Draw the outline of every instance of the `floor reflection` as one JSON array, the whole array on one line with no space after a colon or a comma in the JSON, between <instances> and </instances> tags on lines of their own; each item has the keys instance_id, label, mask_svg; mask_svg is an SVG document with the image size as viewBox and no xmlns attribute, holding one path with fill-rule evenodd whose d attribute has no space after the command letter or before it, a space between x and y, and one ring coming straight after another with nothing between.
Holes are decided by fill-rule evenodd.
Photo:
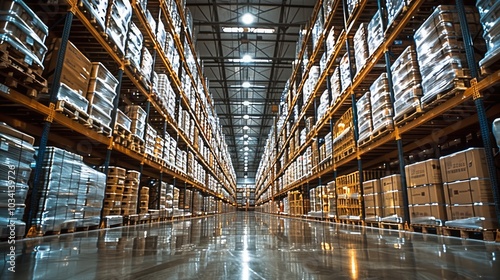
<instances>
[{"instance_id":1,"label":"floor reflection","mask_svg":"<svg viewBox=\"0 0 500 280\"><path fill-rule=\"evenodd\" d=\"M1 268L0 279L220 279L442 279L498 279L500 275L499 263L496 257L499 253L500 245L445 237L314 222L249 212L227 214L181 221L112 229L17 241L16 246L16 274L8 271L9 266L6 261ZM4 259L8 260L9 243L3 242L0 246Z\"/></svg>"}]
</instances>

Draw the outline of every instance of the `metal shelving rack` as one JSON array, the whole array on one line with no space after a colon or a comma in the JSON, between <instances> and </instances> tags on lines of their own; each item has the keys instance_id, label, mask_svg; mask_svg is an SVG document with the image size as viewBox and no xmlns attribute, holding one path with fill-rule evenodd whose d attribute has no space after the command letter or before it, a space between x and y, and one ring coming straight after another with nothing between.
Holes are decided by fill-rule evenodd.
<instances>
[{"instance_id":1,"label":"metal shelving rack","mask_svg":"<svg viewBox=\"0 0 500 280\"><path fill-rule=\"evenodd\" d=\"M236 180L226 160L218 157L228 155L221 152L222 147L212 147L217 141L211 141L214 128L207 124L202 126L183 92L179 78L183 69L193 84L197 84L186 65L185 60L181 60L180 73L175 73L169 61L166 57L139 8L137 1L132 0L133 16L145 38L146 47L154 50L154 58L159 60L152 65L159 63L169 76L179 100L179 104L188 111L200 133L201 137L208 148L211 159L206 159L183 131L177 127L175 120L164 112L156 101L151 87L145 86L141 81L141 77L136 74L123 57L115 52L114 46L107 41L103 33L95 27L91 21L78 6L78 1L68 0L66 5L58 4L65 12L58 14L65 16L62 28L62 42L54 77L50 91L49 105L45 105L13 88L3 87L1 97L11 104L24 108L40 122L42 129L20 116L1 114L0 119L17 128L39 136L39 152L34 172L34 183L40 179L42 162L46 146L50 143L58 143L57 145L78 152L81 141L89 142L92 149L86 155L93 165L102 165L105 171L112 164L130 169L140 169L142 175L185 186L201 191L205 195L213 196L217 201L232 204L235 198ZM147 105L148 120L152 115L162 118L164 125L158 130L163 137L168 131L175 134L178 141L188 150L193 152L205 171L218 181L216 191L208 189L204 182L198 182L188 174L184 174L175 169L152 160L146 156L114 142L112 135L104 135L62 114L56 112L55 105L57 101L56 97L59 87L65 48L76 25L79 33L91 34L94 46L109 59L105 62L113 67L117 73L119 84L112 114L111 129L114 128L121 93L131 88L138 91ZM30 236L38 234L37 229L31 226L41 194L33 183L31 204L27 226ZM168 29L172 30L172 21L166 10L165 1L159 1L157 9L161 9L169 24ZM185 59L179 34L174 34L175 45L182 59ZM186 22L183 18L181 36L186 36ZM212 108L203 108L204 119L207 120L209 109L213 112ZM224 196L219 192L221 186L229 196ZM205 93L196 92L199 101L199 94L208 94L204 84ZM201 68L197 63L197 70L202 78ZM193 50L193 43L189 40L189 47ZM220 168L214 167L213 160ZM180 10L181 5L176 3ZM66 134L61 135L59 131Z\"/></svg>"},{"instance_id":2,"label":"metal shelving rack","mask_svg":"<svg viewBox=\"0 0 500 280\"><path fill-rule=\"evenodd\" d=\"M318 169L312 174L295 181L277 192L264 196L280 177L284 176L285 171L328 124L332 132L331 123L350 107L356 109L356 98L360 96L358 91L369 81L373 81L370 75L377 72L378 64L382 63L390 76L391 50L394 44L410 25L422 24L422 17L427 17L431 12L432 7L441 3L424 0L416 0L408 4L391 26L387 26L387 21L383 20L384 41L368 59L363 67L355 76L351 75L351 85L344 90L338 102L329 108L307 136L306 141L283 166L278 166L279 159L288 147L294 131L298 129L299 123L294 124L282 146L277 148L276 156L262 171L262 177L257 181L256 188L257 205L262 205L270 201L279 200L290 191L299 190L304 186L335 178L339 175L349 171L373 167L397 159L398 170L401 175L402 190L405 201L404 222L409 222L408 201L406 195L406 181L404 171L405 155L416 149L433 143L438 136L431 128L439 129L442 135L453 135L467 127L479 124L483 143L486 153L498 218L500 219L500 195L493 157L493 147L490 140L490 126L487 119L498 114L499 104L493 100L486 98L480 93L500 84L500 70L482 77L478 74L471 37L466 20L462 1L457 1L456 5L461 19L461 24L469 66L472 77L471 85L463 91L459 91L437 106L431 106L422 114L410 119L360 148L357 144L354 153L326 167ZM377 10L382 11L381 0L369 0L361 1L351 18L347 19L346 0L340 4L337 0L331 12L325 19L323 35L319 38L318 45L322 44L326 33L330 30L334 19L340 16L344 22L344 28L336 40L333 53L328 60L326 69L320 76L311 96L318 96L325 82L334 68L337 58L350 46L348 41L356 26L368 15L372 16ZM470 114L461 119L461 126L439 121L439 117L448 112L462 112ZM296 65L290 80L298 83L297 93L301 93L306 78L300 78L299 73L300 65ZM285 123L291 119L292 110L301 94L297 94L293 99L289 97L288 104L289 111L285 118ZM318 1L308 26L313 26L317 18L323 1ZM305 71L306 75L315 62L320 52L318 47L312 54ZM311 32L310 27L302 42L303 46L297 60L301 62ZM302 108L299 120L306 115L311 103L307 102ZM276 144L284 132L284 128L276 133ZM339 4L343 6L343 15L338 15ZM395 101L391 85L391 101ZM487 102L490 107L488 111L483 102ZM279 168L273 177L273 168ZM470 105L472 100L475 105Z\"/></svg>"}]
</instances>

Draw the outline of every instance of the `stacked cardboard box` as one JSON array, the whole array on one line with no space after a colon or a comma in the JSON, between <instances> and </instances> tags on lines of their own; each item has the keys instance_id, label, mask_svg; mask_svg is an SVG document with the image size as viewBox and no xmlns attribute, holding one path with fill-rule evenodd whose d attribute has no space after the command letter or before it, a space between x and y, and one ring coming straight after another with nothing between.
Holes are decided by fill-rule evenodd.
<instances>
[{"instance_id":1,"label":"stacked cardboard box","mask_svg":"<svg viewBox=\"0 0 500 280\"><path fill-rule=\"evenodd\" d=\"M444 221L446 221L445 203L440 166L439 160L435 159L430 159L428 160L408 165L405 168L408 191L408 195L410 218L412 224L421 224L442 225Z\"/></svg>"},{"instance_id":2,"label":"stacked cardboard box","mask_svg":"<svg viewBox=\"0 0 500 280\"><path fill-rule=\"evenodd\" d=\"M498 20L500 12L500 2L493 0L478 0L476 4L479 11L480 19L484 31L483 36L486 42L487 51L484 58L478 64L483 67L488 67L499 60L500 48L500 20Z\"/></svg>"},{"instance_id":3,"label":"stacked cardboard box","mask_svg":"<svg viewBox=\"0 0 500 280\"><path fill-rule=\"evenodd\" d=\"M85 200L83 207L83 218L76 221L76 227L87 227L100 225L101 211L103 207L103 201L105 197L106 174L99 172L84 164L82 165L81 182L81 186L85 191L80 192L80 198Z\"/></svg>"},{"instance_id":4,"label":"stacked cardboard box","mask_svg":"<svg viewBox=\"0 0 500 280\"><path fill-rule=\"evenodd\" d=\"M6 238L10 236L10 230L7 226L14 224L17 238L24 235L26 225L23 220L25 208L25 201L27 197L29 187L28 182L31 172L31 165L34 161L35 150L33 146L34 142L34 138L28 135L14 129L4 123L0 123L0 214L0 228L1 226L0 238Z\"/></svg>"},{"instance_id":5,"label":"stacked cardboard box","mask_svg":"<svg viewBox=\"0 0 500 280\"><path fill-rule=\"evenodd\" d=\"M88 112L91 118L99 122L108 127L111 125L111 116L114 105L114 100L116 96L116 89L118 85L118 82L114 76L100 63L92 63L91 75L87 95L87 99L89 102L89 108Z\"/></svg>"},{"instance_id":6,"label":"stacked cardboard box","mask_svg":"<svg viewBox=\"0 0 500 280\"><path fill-rule=\"evenodd\" d=\"M421 78L414 45L409 45L391 66L392 76L392 81L394 93L394 119L397 120L402 118L404 114L413 112L420 107L420 98L422 95L421 83Z\"/></svg>"},{"instance_id":7,"label":"stacked cardboard box","mask_svg":"<svg viewBox=\"0 0 500 280\"><path fill-rule=\"evenodd\" d=\"M416 51L422 77L423 96L420 101L425 104L431 101L436 95L457 87L464 88L463 81L471 76L464 70L467 66L467 61L464 49L463 38L458 13L455 6L450 6L442 5L437 7L432 14L415 33L414 37L416 45ZM471 34L476 34L480 27L477 13L470 7L465 7L467 20Z\"/></svg>"},{"instance_id":8,"label":"stacked cardboard box","mask_svg":"<svg viewBox=\"0 0 500 280\"><path fill-rule=\"evenodd\" d=\"M149 207L149 198L150 200L149 193L149 188L143 186L139 191L139 214L144 214L148 213Z\"/></svg>"},{"instance_id":9,"label":"stacked cardboard box","mask_svg":"<svg viewBox=\"0 0 500 280\"><path fill-rule=\"evenodd\" d=\"M401 223L403 220L404 210L403 198L401 184L401 176L398 174L382 177L380 181L382 197L382 214L381 221L388 222L392 222Z\"/></svg>"},{"instance_id":10,"label":"stacked cardboard box","mask_svg":"<svg viewBox=\"0 0 500 280\"><path fill-rule=\"evenodd\" d=\"M359 134L358 139L358 143L364 140L370 136L373 130L372 119L371 105L370 98L370 92L368 91L357 101L356 105L358 121L358 128Z\"/></svg>"},{"instance_id":11,"label":"stacked cardboard box","mask_svg":"<svg viewBox=\"0 0 500 280\"><path fill-rule=\"evenodd\" d=\"M138 105L130 105L126 106L124 111L127 116L132 120L131 125L131 130L132 134L136 135L139 139L143 139L144 137L144 132L146 125L146 118L147 116L145 111Z\"/></svg>"},{"instance_id":12,"label":"stacked cardboard box","mask_svg":"<svg viewBox=\"0 0 500 280\"><path fill-rule=\"evenodd\" d=\"M370 97L372 117L373 127L373 133L386 129L393 129L393 113L392 104L390 96L389 86L387 77L387 73L382 73L373 83L370 88Z\"/></svg>"},{"instance_id":13,"label":"stacked cardboard box","mask_svg":"<svg viewBox=\"0 0 500 280\"><path fill-rule=\"evenodd\" d=\"M316 49L318 45L318 42L321 37L323 34L323 30L324 22L323 13L319 12L317 17L311 30L312 36L313 49Z\"/></svg>"},{"instance_id":14,"label":"stacked cardboard box","mask_svg":"<svg viewBox=\"0 0 500 280\"><path fill-rule=\"evenodd\" d=\"M155 153L154 153L157 135L157 131L148 123L146 125L145 144L145 152L146 154L152 156L153 158Z\"/></svg>"},{"instance_id":15,"label":"stacked cardboard box","mask_svg":"<svg viewBox=\"0 0 500 280\"><path fill-rule=\"evenodd\" d=\"M121 54L125 54L125 45L127 40L127 36L129 28L129 24L131 20L132 16L132 7L129 0L109 0L108 11L106 21L106 28L105 32L114 43L117 47Z\"/></svg>"},{"instance_id":16,"label":"stacked cardboard box","mask_svg":"<svg viewBox=\"0 0 500 280\"><path fill-rule=\"evenodd\" d=\"M363 182L363 195L364 205L365 221L370 222L379 222L383 214L382 213L382 203L381 199L382 197L380 183L380 179L374 179Z\"/></svg>"},{"instance_id":17,"label":"stacked cardboard box","mask_svg":"<svg viewBox=\"0 0 500 280\"><path fill-rule=\"evenodd\" d=\"M133 170L127 170L126 175L122 200L121 214L125 216L130 215L137 214L138 194L140 182L140 172Z\"/></svg>"},{"instance_id":18,"label":"stacked cardboard box","mask_svg":"<svg viewBox=\"0 0 500 280\"><path fill-rule=\"evenodd\" d=\"M492 229L498 227L497 216L496 216L491 184L489 180L489 174L487 169L485 152L483 148L469 148L469 149L446 156L440 158L441 171L444 184L448 220L445 224L446 226L483 229Z\"/></svg>"},{"instance_id":19,"label":"stacked cardboard box","mask_svg":"<svg viewBox=\"0 0 500 280\"><path fill-rule=\"evenodd\" d=\"M126 176L126 170L120 167L110 166L108 169L106 191L105 196L103 212L103 216L114 215L122 215L122 200L124 193L125 184Z\"/></svg>"}]
</instances>

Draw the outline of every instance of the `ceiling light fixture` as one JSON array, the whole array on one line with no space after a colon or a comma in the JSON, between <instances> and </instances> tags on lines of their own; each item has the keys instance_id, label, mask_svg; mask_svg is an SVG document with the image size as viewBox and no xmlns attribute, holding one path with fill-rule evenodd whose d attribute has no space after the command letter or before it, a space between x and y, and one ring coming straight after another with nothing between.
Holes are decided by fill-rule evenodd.
<instances>
[{"instance_id":1,"label":"ceiling light fixture","mask_svg":"<svg viewBox=\"0 0 500 280\"><path fill-rule=\"evenodd\" d=\"M250 137L246 134L242 137L246 138Z\"/></svg>"},{"instance_id":2,"label":"ceiling light fixture","mask_svg":"<svg viewBox=\"0 0 500 280\"><path fill-rule=\"evenodd\" d=\"M245 152L244 155L248 155L248 152Z\"/></svg>"},{"instance_id":3,"label":"ceiling light fixture","mask_svg":"<svg viewBox=\"0 0 500 280\"><path fill-rule=\"evenodd\" d=\"M249 151L249 148L248 147L244 147L245 152L246 151Z\"/></svg>"},{"instance_id":4,"label":"ceiling light fixture","mask_svg":"<svg viewBox=\"0 0 500 280\"><path fill-rule=\"evenodd\" d=\"M250 117L249 115L244 115L243 118L248 120Z\"/></svg>"},{"instance_id":5,"label":"ceiling light fixture","mask_svg":"<svg viewBox=\"0 0 500 280\"><path fill-rule=\"evenodd\" d=\"M244 24L248 25L253 23L254 21L254 16L252 14L248 13L244 14L241 18L241 20Z\"/></svg>"},{"instance_id":6,"label":"ceiling light fixture","mask_svg":"<svg viewBox=\"0 0 500 280\"><path fill-rule=\"evenodd\" d=\"M246 81L242 83L242 87L247 88L248 88L252 85L247 81Z\"/></svg>"},{"instance_id":7,"label":"ceiling light fixture","mask_svg":"<svg viewBox=\"0 0 500 280\"><path fill-rule=\"evenodd\" d=\"M252 57L249 55L247 54L243 56L241 60L241 62L247 63L252 61Z\"/></svg>"},{"instance_id":8,"label":"ceiling light fixture","mask_svg":"<svg viewBox=\"0 0 500 280\"><path fill-rule=\"evenodd\" d=\"M240 27L222 27L222 31L226 33L245 33L264 34L272 34L276 32L277 31L273 28L258 28Z\"/></svg>"},{"instance_id":9,"label":"ceiling light fixture","mask_svg":"<svg viewBox=\"0 0 500 280\"><path fill-rule=\"evenodd\" d=\"M249 106L250 104L250 102L248 101L244 101L243 104L245 106Z\"/></svg>"},{"instance_id":10,"label":"ceiling light fixture","mask_svg":"<svg viewBox=\"0 0 500 280\"><path fill-rule=\"evenodd\" d=\"M245 130L249 130L249 127L248 126L244 126L243 129ZM248 142L247 141L247 143L248 143Z\"/></svg>"}]
</instances>

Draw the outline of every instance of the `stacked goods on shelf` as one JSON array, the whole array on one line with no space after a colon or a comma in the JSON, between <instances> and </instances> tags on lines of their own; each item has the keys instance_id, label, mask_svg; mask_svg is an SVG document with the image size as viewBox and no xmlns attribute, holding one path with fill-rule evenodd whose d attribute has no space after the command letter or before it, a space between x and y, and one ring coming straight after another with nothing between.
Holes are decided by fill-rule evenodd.
<instances>
[{"instance_id":1,"label":"stacked goods on shelf","mask_svg":"<svg viewBox=\"0 0 500 280\"><path fill-rule=\"evenodd\" d=\"M288 197L285 197L281 203L283 205L282 209L283 208L282 212L283 214L287 214L290 215L290 205Z\"/></svg>"},{"instance_id":2,"label":"stacked goods on shelf","mask_svg":"<svg viewBox=\"0 0 500 280\"><path fill-rule=\"evenodd\" d=\"M154 149L153 154L156 159L163 159L164 149L165 142L162 137L161 138L158 134L155 139Z\"/></svg>"},{"instance_id":3,"label":"stacked goods on shelf","mask_svg":"<svg viewBox=\"0 0 500 280\"><path fill-rule=\"evenodd\" d=\"M359 170L350 174L338 176L335 183L337 196L337 214L339 219L346 220L360 220L362 214L360 185ZM385 173L384 171L374 170L365 170L363 173L363 181L367 181L379 178Z\"/></svg>"},{"instance_id":4,"label":"stacked goods on shelf","mask_svg":"<svg viewBox=\"0 0 500 280\"><path fill-rule=\"evenodd\" d=\"M337 207L336 205L337 201L336 192L335 181L332 181L327 183L326 189L328 206L329 211L328 212L328 217L331 218L336 218L337 216Z\"/></svg>"},{"instance_id":5,"label":"stacked goods on shelf","mask_svg":"<svg viewBox=\"0 0 500 280\"><path fill-rule=\"evenodd\" d=\"M109 0L108 11L106 21L106 28L105 33L111 38L112 42L116 45L118 49L120 54L125 54L125 48L129 26L132 16L132 7L129 0Z\"/></svg>"},{"instance_id":6,"label":"stacked goods on shelf","mask_svg":"<svg viewBox=\"0 0 500 280\"><path fill-rule=\"evenodd\" d=\"M308 214L309 216L318 217L327 217L331 211L331 208L329 196L330 189L323 185L320 185L310 190L310 202L311 208ZM335 205L332 206L335 207Z\"/></svg>"},{"instance_id":7,"label":"stacked goods on shelf","mask_svg":"<svg viewBox=\"0 0 500 280\"><path fill-rule=\"evenodd\" d=\"M491 184L489 180L489 174L487 169L485 152L483 148L471 148L446 156L440 158L441 171L444 184L448 221L444 223L446 226L455 227L481 229L493 229L498 228L497 219Z\"/></svg>"},{"instance_id":8,"label":"stacked goods on shelf","mask_svg":"<svg viewBox=\"0 0 500 280\"><path fill-rule=\"evenodd\" d=\"M121 129L125 131L125 133L130 134L131 132L131 127L132 121L122 110L118 109L117 112L115 126L115 130L119 130Z\"/></svg>"},{"instance_id":9,"label":"stacked goods on shelf","mask_svg":"<svg viewBox=\"0 0 500 280\"><path fill-rule=\"evenodd\" d=\"M144 132L146 125L146 119L147 115L146 113L140 106L136 105L129 105L125 107L124 112L132 121L131 124L131 133L141 140L144 138Z\"/></svg>"},{"instance_id":10,"label":"stacked goods on shelf","mask_svg":"<svg viewBox=\"0 0 500 280\"><path fill-rule=\"evenodd\" d=\"M391 66L393 90L394 92L394 121L398 120L404 117L405 114L410 114L419 108L420 108L420 98L422 95L421 83L421 78L414 45L409 45Z\"/></svg>"},{"instance_id":11,"label":"stacked goods on shelf","mask_svg":"<svg viewBox=\"0 0 500 280\"><path fill-rule=\"evenodd\" d=\"M177 148L175 164L176 162L176 168L180 171L185 174L186 173L187 165L187 152L178 148Z\"/></svg>"},{"instance_id":12,"label":"stacked goods on shelf","mask_svg":"<svg viewBox=\"0 0 500 280\"><path fill-rule=\"evenodd\" d=\"M416 224L437 225L441 226L446 219L445 204L443 189L442 179L439 160L435 159L430 159L425 161L419 162L405 166L406 179L408 190L408 195L410 218L411 224Z\"/></svg>"},{"instance_id":13,"label":"stacked goods on shelf","mask_svg":"<svg viewBox=\"0 0 500 280\"><path fill-rule=\"evenodd\" d=\"M382 215L382 208L380 180L378 179L374 179L363 182L363 197L364 205L365 221L370 222L379 222Z\"/></svg>"},{"instance_id":14,"label":"stacked goods on shelf","mask_svg":"<svg viewBox=\"0 0 500 280\"><path fill-rule=\"evenodd\" d=\"M177 156L176 153L178 149L177 148L177 142L174 138L170 138L170 147L166 147L169 151L169 157L167 161L167 162L170 166L175 167L176 165L176 160Z\"/></svg>"},{"instance_id":15,"label":"stacked goods on shelf","mask_svg":"<svg viewBox=\"0 0 500 280\"><path fill-rule=\"evenodd\" d=\"M86 57L69 41L68 41L66 46L65 55L62 59L63 63L60 79L61 86L57 95L57 100L60 100L70 104L82 113L86 114L88 107L88 101L85 97L89 86L92 64L90 60ZM54 38L49 47L49 51L46 57L44 77L47 77L49 83L53 81L54 77L54 73L58 58L58 54L61 47L62 39L60 38ZM49 96L48 94L39 96L39 100L48 100Z\"/></svg>"},{"instance_id":16,"label":"stacked goods on shelf","mask_svg":"<svg viewBox=\"0 0 500 280\"><path fill-rule=\"evenodd\" d=\"M380 11L377 11L368 25L367 30L368 28L367 40L369 56L371 56L383 42L384 40L384 35L382 27L382 21L380 13Z\"/></svg>"},{"instance_id":17,"label":"stacked goods on shelf","mask_svg":"<svg viewBox=\"0 0 500 280\"><path fill-rule=\"evenodd\" d=\"M100 63L92 63L91 75L87 95L87 99L89 102L88 112L91 119L99 122L106 127L110 127L111 123L114 100L116 96L116 89L118 85L118 82L114 76Z\"/></svg>"},{"instance_id":18,"label":"stacked goods on shelf","mask_svg":"<svg viewBox=\"0 0 500 280\"><path fill-rule=\"evenodd\" d=\"M204 212L208 214L214 214L215 212L215 201L214 197L210 196L208 197L204 197L203 208L204 208Z\"/></svg>"},{"instance_id":19,"label":"stacked goods on shelf","mask_svg":"<svg viewBox=\"0 0 500 280\"><path fill-rule=\"evenodd\" d=\"M15 225L15 236L20 237L24 235L26 225L23 221L23 217L25 210L25 201L27 197L29 187L28 182L31 172L31 165L34 161L35 150L33 146L34 138L28 135L14 129L4 123L0 123L0 163L0 198L0 228L1 226L0 238L10 238L12 227L6 227Z\"/></svg>"},{"instance_id":20,"label":"stacked goods on shelf","mask_svg":"<svg viewBox=\"0 0 500 280\"><path fill-rule=\"evenodd\" d=\"M365 64L368 58L369 54L368 50L367 35L366 24L362 23L361 23L353 38L354 46L354 51L356 70L358 74L359 72Z\"/></svg>"},{"instance_id":21,"label":"stacked goods on shelf","mask_svg":"<svg viewBox=\"0 0 500 280\"><path fill-rule=\"evenodd\" d=\"M334 129L333 149L334 161L338 161L354 153L356 145L354 134L353 124L352 107L351 107L335 122Z\"/></svg>"},{"instance_id":22,"label":"stacked goods on shelf","mask_svg":"<svg viewBox=\"0 0 500 280\"><path fill-rule=\"evenodd\" d=\"M360 4L360 0L347 0L348 18L350 18L352 16L356 9Z\"/></svg>"},{"instance_id":23,"label":"stacked goods on shelf","mask_svg":"<svg viewBox=\"0 0 500 280\"><path fill-rule=\"evenodd\" d=\"M323 28L324 24L323 13L320 12L313 26L311 31L312 39L313 49L316 49L318 45L317 44L319 40L323 34Z\"/></svg>"},{"instance_id":24,"label":"stacked goods on shelf","mask_svg":"<svg viewBox=\"0 0 500 280\"><path fill-rule=\"evenodd\" d=\"M145 151L146 155L148 155L152 157L154 157L155 144L156 142L157 132L148 122L146 125L145 144Z\"/></svg>"},{"instance_id":25,"label":"stacked goods on shelf","mask_svg":"<svg viewBox=\"0 0 500 280\"><path fill-rule=\"evenodd\" d=\"M44 68L43 65L44 58L47 52L47 48L45 45L45 40L48 35L48 28L28 6L22 0L7 0L0 4L0 10L2 13L0 16L0 24L1 28L0 37L0 46L6 45L8 49L1 49L7 51L7 55L13 57L17 60L22 61L23 65L28 65L40 75Z\"/></svg>"},{"instance_id":26,"label":"stacked goods on shelf","mask_svg":"<svg viewBox=\"0 0 500 280\"><path fill-rule=\"evenodd\" d=\"M438 95L452 89L465 89L464 79L470 78L467 68L467 61L464 49L462 32L460 26L459 16L455 6L450 6L442 5L437 7L432 14L415 33L414 37L416 44L416 51L422 77L422 82L423 96L420 101L424 104L428 104ZM478 21L478 14L470 7L465 7L467 20L468 21L471 34L476 34L480 28Z\"/></svg>"},{"instance_id":27,"label":"stacked goods on shelf","mask_svg":"<svg viewBox=\"0 0 500 280\"><path fill-rule=\"evenodd\" d=\"M132 170L127 170L126 174L123 194L122 201L121 214L124 216L137 214L138 195L140 183L140 172Z\"/></svg>"},{"instance_id":28,"label":"stacked goods on shelf","mask_svg":"<svg viewBox=\"0 0 500 280\"><path fill-rule=\"evenodd\" d=\"M371 107L370 96L370 92L368 91L357 101L356 106L357 111L358 123L359 128L358 129L359 133L358 140L358 145L364 140L370 137L373 131Z\"/></svg>"},{"instance_id":29,"label":"stacked goods on shelf","mask_svg":"<svg viewBox=\"0 0 500 280\"><path fill-rule=\"evenodd\" d=\"M390 95L389 85L386 73L382 73L373 83L370 88L370 97L372 117L373 127L373 134L380 132L388 131L393 129L393 113L392 104L391 100Z\"/></svg>"},{"instance_id":30,"label":"stacked goods on shelf","mask_svg":"<svg viewBox=\"0 0 500 280\"><path fill-rule=\"evenodd\" d=\"M340 81L341 89L339 94L339 98L345 90L351 85L351 68L354 69L354 65L350 62L348 53L345 53L340 62L339 70L340 74ZM336 99L331 98L335 101Z\"/></svg>"},{"instance_id":31,"label":"stacked goods on shelf","mask_svg":"<svg viewBox=\"0 0 500 280\"><path fill-rule=\"evenodd\" d=\"M141 65L141 55L143 44L143 36L141 32L135 23L131 21L130 26L130 30L128 34L126 46L125 59L129 61L133 68L139 69Z\"/></svg>"},{"instance_id":32,"label":"stacked goods on shelf","mask_svg":"<svg viewBox=\"0 0 500 280\"><path fill-rule=\"evenodd\" d=\"M486 42L487 51L484 58L479 61L479 65L482 67L488 67L493 64L499 60L500 50L500 20L498 20L500 12L500 2L492 0L478 0L476 4L479 11L480 21L483 27L483 36Z\"/></svg>"},{"instance_id":33,"label":"stacked goods on shelf","mask_svg":"<svg viewBox=\"0 0 500 280\"><path fill-rule=\"evenodd\" d=\"M81 156L69 152L55 147L47 147L44 155L41 178L38 183L39 194L45 199L41 199L36 210L37 215L34 220L34 225L39 226L42 232L59 232L64 229L73 229L79 225L99 225L99 212L93 208L100 206L100 202L104 196L105 183L103 174L88 167L84 164Z\"/></svg>"},{"instance_id":34,"label":"stacked goods on shelf","mask_svg":"<svg viewBox=\"0 0 500 280\"><path fill-rule=\"evenodd\" d=\"M320 73L320 69L319 66L312 66L309 72L308 78L307 79L304 84L303 89L303 104L307 103L310 97L313 92L319 78ZM300 113L299 106L295 106L294 110L296 109L295 115L295 119L298 120L298 117Z\"/></svg>"},{"instance_id":35,"label":"stacked goods on shelf","mask_svg":"<svg viewBox=\"0 0 500 280\"><path fill-rule=\"evenodd\" d=\"M302 194L298 191L290 191L292 192L288 192L287 199L288 197L289 209L289 215L296 216L300 216L304 214L303 208L303 199Z\"/></svg>"},{"instance_id":36,"label":"stacked goods on shelf","mask_svg":"<svg viewBox=\"0 0 500 280\"><path fill-rule=\"evenodd\" d=\"M325 114L330 104L329 95L329 91L327 88L323 93L320 98L320 103L317 109L316 124L317 122L318 124Z\"/></svg>"},{"instance_id":37,"label":"stacked goods on shelf","mask_svg":"<svg viewBox=\"0 0 500 280\"><path fill-rule=\"evenodd\" d=\"M339 100L338 100L341 96L343 89L341 86L340 68L336 67L330 79L331 89L331 105L335 105L337 104Z\"/></svg>"},{"instance_id":38,"label":"stacked goods on shelf","mask_svg":"<svg viewBox=\"0 0 500 280\"><path fill-rule=\"evenodd\" d=\"M180 189L179 192L179 200L178 198L179 203L178 206L179 210L184 211L187 215L192 208L192 191L188 189Z\"/></svg>"},{"instance_id":39,"label":"stacked goods on shelf","mask_svg":"<svg viewBox=\"0 0 500 280\"><path fill-rule=\"evenodd\" d=\"M324 1L323 2L323 11L325 15L325 18L329 18L328 17L333 10L333 9L335 2L334 0L326 0Z\"/></svg>"},{"instance_id":40,"label":"stacked goods on shelf","mask_svg":"<svg viewBox=\"0 0 500 280\"><path fill-rule=\"evenodd\" d=\"M387 16L387 24L389 27L397 16L398 16L405 6L406 1L402 0L386 0Z\"/></svg>"},{"instance_id":41,"label":"stacked goods on shelf","mask_svg":"<svg viewBox=\"0 0 500 280\"><path fill-rule=\"evenodd\" d=\"M175 93L173 90L167 75L163 74L158 74L158 84L157 91L160 102L165 108L166 109L166 113L170 115L174 120L175 118L175 103L176 105L175 98Z\"/></svg>"},{"instance_id":42,"label":"stacked goods on shelf","mask_svg":"<svg viewBox=\"0 0 500 280\"><path fill-rule=\"evenodd\" d=\"M203 213L203 198L202 194L198 191L194 191L193 194L193 215L202 215Z\"/></svg>"},{"instance_id":43,"label":"stacked goods on shelf","mask_svg":"<svg viewBox=\"0 0 500 280\"><path fill-rule=\"evenodd\" d=\"M104 31L106 22L108 7L108 0L103 0L99 1L93 0L82 0L78 2L79 7L85 12L91 13L89 17L93 19L98 25L101 31Z\"/></svg>"},{"instance_id":44,"label":"stacked goods on shelf","mask_svg":"<svg viewBox=\"0 0 500 280\"><path fill-rule=\"evenodd\" d=\"M395 174L380 178L380 182L382 195L382 216L380 221L385 222L389 222L400 223L403 221L404 211L403 197L402 193L401 180L401 175Z\"/></svg>"},{"instance_id":45,"label":"stacked goods on shelf","mask_svg":"<svg viewBox=\"0 0 500 280\"><path fill-rule=\"evenodd\" d=\"M149 80L150 82L153 69L153 58L151 54L147 48L143 46L142 52L140 69L142 74L144 78L145 79L140 81L146 86L150 85L149 84L148 82Z\"/></svg>"},{"instance_id":46,"label":"stacked goods on shelf","mask_svg":"<svg viewBox=\"0 0 500 280\"><path fill-rule=\"evenodd\" d=\"M139 191L139 211L141 211L137 214L147 214L149 209L149 199L150 201L149 192L149 188L143 186Z\"/></svg>"},{"instance_id":47,"label":"stacked goods on shelf","mask_svg":"<svg viewBox=\"0 0 500 280\"><path fill-rule=\"evenodd\" d=\"M120 167L110 166L108 169L106 189L104 204L103 212L103 216L116 215L122 215L122 201L124 194L125 185L125 181L127 176L125 169Z\"/></svg>"},{"instance_id":48,"label":"stacked goods on shelf","mask_svg":"<svg viewBox=\"0 0 500 280\"><path fill-rule=\"evenodd\" d=\"M329 59L333 53L334 51L335 44L338 37L341 29L338 27L333 26L330 30L325 40L326 48L325 54L326 56L326 60L329 61Z\"/></svg>"}]
</instances>

